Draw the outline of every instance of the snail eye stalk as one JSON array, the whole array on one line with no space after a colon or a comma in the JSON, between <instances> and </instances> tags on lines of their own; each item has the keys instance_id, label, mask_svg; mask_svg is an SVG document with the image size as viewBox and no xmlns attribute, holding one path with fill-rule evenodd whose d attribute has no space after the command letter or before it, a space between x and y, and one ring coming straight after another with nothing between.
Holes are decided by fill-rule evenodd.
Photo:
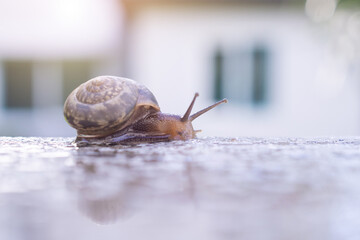
<instances>
[{"instance_id":1,"label":"snail eye stalk","mask_svg":"<svg viewBox=\"0 0 360 240\"><path fill-rule=\"evenodd\" d=\"M198 93L195 93L194 97L187 110L183 117L181 118L181 122L185 122L189 120L189 117L191 113L193 107L196 99L199 95Z\"/></svg>"},{"instance_id":2,"label":"snail eye stalk","mask_svg":"<svg viewBox=\"0 0 360 240\"><path fill-rule=\"evenodd\" d=\"M189 120L192 121L196 119L198 117L212 109L217 106L223 103L227 103L228 101L227 99L223 99L223 100L217 102L202 110L201 110L194 114L189 117Z\"/></svg>"}]
</instances>

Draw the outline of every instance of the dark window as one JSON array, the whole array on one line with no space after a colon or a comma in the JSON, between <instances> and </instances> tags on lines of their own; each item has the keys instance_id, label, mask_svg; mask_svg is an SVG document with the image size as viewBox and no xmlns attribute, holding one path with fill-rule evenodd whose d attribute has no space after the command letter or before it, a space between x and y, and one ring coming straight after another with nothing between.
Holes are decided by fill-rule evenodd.
<instances>
[{"instance_id":1,"label":"dark window","mask_svg":"<svg viewBox=\"0 0 360 240\"><path fill-rule=\"evenodd\" d=\"M67 61L63 63L63 91L64 101L70 93L77 87L91 78L91 70L91 63L88 61Z\"/></svg>"},{"instance_id":2,"label":"dark window","mask_svg":"<svg viewBox=\"0 0 360 240\"><path fill-rule=\"evenodd\" d=\"M267 92L266 93L267 87L267 74L268 54L266 49L262 47L258 47L253 50L253 86L252 91L253 89L252 98L252 102L256 104L261 104L266 102Z\"/></svg>"},{"instance_id":3,"label":"dark window","mask_svg":"<svg viewBox=\"0 0 360 240\"><path fill-rule=\"evenodd\" d=\"M267 48L261 46L257 46L250 49L244 49L228 51L217 49L214 56L214 99L219 100L225 97L235 103L243 103L257 105L263 104L267 102L268 88L268 52Z\"/></svg>"},{"instance_id":4,"label":"dark window","mask_svg":"<svg viewBox=\"0 0 360 240\"><path fill-rule=\"evenodd\" d=\"M220 100L224 97L223 88L223 69L224 59L221 49L217 49L215 55L214 61L215 67L214 65L215 74L214 72L215 77L214 96L216 100Z\"/></svg>"},{"instance_id":5,"label":"dark window","mask_svg":"<svg viewBox=\"0 0 360 240\"><path fill-rule=\"evenodd\" d=\"M4 64L5 93L5 106L8 108L30 108L32 105L32 63L29 61L5 61Z\"/></svg>"}]
</instances>

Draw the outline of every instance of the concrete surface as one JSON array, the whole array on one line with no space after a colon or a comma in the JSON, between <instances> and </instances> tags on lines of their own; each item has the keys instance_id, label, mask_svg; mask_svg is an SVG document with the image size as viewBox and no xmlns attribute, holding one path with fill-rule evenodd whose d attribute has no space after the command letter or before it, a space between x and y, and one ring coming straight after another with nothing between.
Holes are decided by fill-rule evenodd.
<instances>
[{"instance_id":1,"label":"concrete surface","mask_svg":"<svg viewBox=\"0 0 360 240\"><path fill-rule=\"evenodd\" d=\"M317 138L313 139L281 138L202 138L190 141L130 146L78 148L71 143L72 138L16 138L0 137L0 239L7 240L108 239L195 239L199 240L232 239L360 239L360 138Z\"/></svg>"}]
</instances>

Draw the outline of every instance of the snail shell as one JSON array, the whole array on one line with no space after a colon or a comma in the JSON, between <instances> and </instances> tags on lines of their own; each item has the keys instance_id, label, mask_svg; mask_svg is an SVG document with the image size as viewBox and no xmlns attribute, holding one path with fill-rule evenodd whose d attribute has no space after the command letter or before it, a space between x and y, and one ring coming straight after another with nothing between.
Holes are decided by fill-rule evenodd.
<instances>
[{"instance_id":1,"label":"snail shell","mask_svg":"<svg viewBox=\"0 0 360 240\"><path fill-rule=\"evenodd\" d=\"M156 98L146 87L130 79L112 76L99 76L88 81L82 84L71 93L66 100L64 106L64 114L65 118L70 125L75 128L80 136L104 136L111 133L125 128L133 123L137 119L145 118L149 114L160 111Z\"/></svg>"}]
</instances>

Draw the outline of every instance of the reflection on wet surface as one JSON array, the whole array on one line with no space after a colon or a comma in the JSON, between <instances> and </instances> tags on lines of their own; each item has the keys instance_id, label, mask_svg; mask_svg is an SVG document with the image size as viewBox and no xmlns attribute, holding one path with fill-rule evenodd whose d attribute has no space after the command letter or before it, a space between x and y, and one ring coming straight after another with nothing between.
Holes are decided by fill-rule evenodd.
<instances>
[{"instance_id":1,"label":"reflection on wet surface","mask_svg":"<svg viewBox=\"0 0 360 240\"><path fill-rule=\"evenodd\" d=\"M109 147L75 147L69 138L8 138L2 137L0 143L0 239L98 239L282 239L348 239L360 236L360 138L347 138L343 139L329 138L305 139L271 138L202 138L192 141Z\"/></svg>"}]
</instances>

